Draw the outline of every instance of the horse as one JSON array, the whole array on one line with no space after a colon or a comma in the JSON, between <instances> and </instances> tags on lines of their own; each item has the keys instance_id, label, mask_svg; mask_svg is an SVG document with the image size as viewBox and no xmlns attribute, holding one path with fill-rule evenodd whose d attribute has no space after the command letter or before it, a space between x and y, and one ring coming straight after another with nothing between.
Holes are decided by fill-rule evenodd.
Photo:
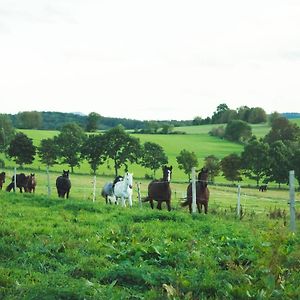
<instances>
[{"instance_id":1,"label":"horse","mask_svg":"<svg viewBox=\"0 0 300 300\"><path fill-rule=\"evenodd\" d=\"M199 214L202 210L202 206L204 206L204 211L206 215L208 210L209 193L209 189L207 188L208 182L208 176L209 170L206 168L202 168L198 174L198 179L196 183L196 203ZM189 205L189 210L191 214L192 210L192 183L190 183L187 188L187 197L185 202L181 203L182 208L183 207Z\"/></svg>"},{"instance_id":2,"label":"horse","mask_svg":"<svg viewBox=\"0 0 300 300\"><path fill-rule=\"evenodd\" d=\"M113 204L111 203L117 204L117 200L115 196L114 195L113 190L116 183L116 182L120 181L124 179L123 176L117 176L114 180L113 182L109 182L104 185L101 192L101 195L105 198L106 204Z\"/></svg>"},{"instance_id":3,"label":"horse","mask_svg":"<svg viewBox=\"0 0 300 300\"><path fill-rule=\"evenodd\" d=\"M63 170L63 174L56 179L56 186L58 194L58 197L65 198L65 195L67 199L69 198L69 194L71 187L71 182L69 178L69 170L67 171Z\"/></svg>"},{"instance_id":4,"label":"horse","mask_svg":"<svg viewBox=\"0 0 300 300\"><path fill-rule=\"evenodd\" d=\"M161 208L162 202L166 202L167 208L169 212L171 209L171 191L170 184L172 173L172 166L168 167L169 166L163 166L162 171L163 169L163 178L159 180L153 180L149 183L148 188L148 196L142 200L145 202L149 201L152 209L154 208L153 200L157 201L158 202L157 207L157 209L161 210Z\"/></svg>"},{"instance_id":5,"label":"horse","mask_svg":"<svg viewBox=\"0 0 300 300\"><path fill-rule=\"evenodd\" d=\"M122 204L122 206L125 206L125 199L128 199L129 205L131 207L132 207L132 203L133 183L133 174L128 172L126 172L124 176L123 180L117 181L114 186L113 189L113 195L114 195L116 199L121 198Z\"/></svg>"},{"instance_id":6,"label":"horse","mask_svg":"<svg viewBox=\"0 0 300 300\"><path fill-rule=\"evenodd\" d=\"M264 185L260 185L259 187L259 191L263 192L266 191L267 191L267 185L266 184Z\"/></svg>"},{"instance_id":7,"label":"horse","mask_svg":"<svg viewBox=\"0 0 300 300\"><path fill-rule=\"evenodd\" d=\"M36 182L35 175L36 174L32 173L28 176L27 177L27 185L26 183L25 191L31 193L31 192L35 193Z\"/></svg>"},{"instance_id":8,"label":"horse","mask_svg":"<svg viewBox=\"0 0 300 300\"><path fill-rule=\"evenodd\" d=\"M3 184L4 182L5 184L5 177L6 173L5 172L1 172L0 175L0 190L2 190Z\"/></svg>"},{"instance_id":9,"label":"horse","mask_svg":"<svg viewBox=\"0 0 300 300\"><path fill-rule=\"evenodd\" d=\"M27 183L28 179L26 175L23 173L19 173L21 174L16 174L16 187L18 187L20 191L20 193L22 193L24 188L25 193L27 190ZM10 192L13 189L15 192L15 176L12 176L12 182L7 186L6 191Z\"/></svg>"}]
</instances>

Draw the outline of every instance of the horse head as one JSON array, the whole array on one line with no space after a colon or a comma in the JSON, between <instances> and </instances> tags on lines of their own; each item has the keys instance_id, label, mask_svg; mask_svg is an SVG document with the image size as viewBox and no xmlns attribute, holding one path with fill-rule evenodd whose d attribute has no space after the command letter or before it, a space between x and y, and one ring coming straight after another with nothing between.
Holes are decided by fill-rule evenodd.
<instances>
[{"instance_id":1,"label":"horse head","mask_svg":"<svg viewBox=\"0 0 300 300\"><path fill-rule=\"evenodd\" d=\"M198 175L198 181L200 182L200 186L204 188L206 188L208 184L208 178L209 172L208 168L203 167L200 171Z\"/></svg>"},{"instance_id":2,"label":"horse head","mask_svg":"<svg viewBox=\"0 0 300 300\"><path fill-rule=\"evenodd\" d=\"M126 172L125 177L124 175L124 179L129 188L132 189L133 187L133 173Z\"/></svg>"},{"instance_id":3,"label":"horse head","mask_svg":"<svg viewBox=\"0 0 300 300\"><path fill-rule=\"evenodd\" d=\"M163 168L163 181L170 182L171 180L172 170L172 166L169 167L165 165Z\"/></svg>"},{"instance_id":4,"label":"horse head","mask_svg":"<svg viewBox=\"0 0 300 300\"><path fill-rule=\"evenodd\" d=\"M62 176L66 178L69 178L69 170L65 171L64 169L63 172Z\"/></svg>"}]
</instances>

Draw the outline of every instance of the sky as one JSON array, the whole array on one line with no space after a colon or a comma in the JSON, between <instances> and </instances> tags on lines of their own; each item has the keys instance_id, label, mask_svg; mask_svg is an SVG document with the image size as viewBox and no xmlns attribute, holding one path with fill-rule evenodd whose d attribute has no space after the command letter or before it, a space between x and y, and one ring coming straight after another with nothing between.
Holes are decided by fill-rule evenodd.
<instances>
[{"instance_id":1,"label":"sky","mask_svg":"<svg viewBox=\"0 0 300 300\"><path fill-rule=\"evenodd\" d=\"M268 113L276 112L300 112L300 0L294 0L150 0L0 0L0 113L17 113L21 111L49 111L90 113L95 112L106 117L116 117L143 120L191 120L196 117L211 117L219 104L226 103L231 110L242 106L261 107Z\"/></svg>"}]
</instances>

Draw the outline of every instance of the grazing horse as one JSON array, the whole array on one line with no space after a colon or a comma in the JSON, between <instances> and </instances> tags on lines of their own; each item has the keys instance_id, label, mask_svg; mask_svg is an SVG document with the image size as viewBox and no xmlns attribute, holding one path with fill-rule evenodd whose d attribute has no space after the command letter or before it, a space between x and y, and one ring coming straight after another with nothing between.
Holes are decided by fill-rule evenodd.
<instances>
[{"instance_id":1,"label":"grazing horse","mask_svg":"<svg viewBox=\"0 0 300 300\"><path fill-rule=\"evenodd\" d=\"M6 173L5 172L1 172L0 175L0 190L2 190L3 184L4 182L5 184L5 177Z\"/></svg>"},{"instance_id":2,"label":"grazing horse","mask_svg":"<svg viewBox=\"0 0 300 300\"><path fill-rule=\"evenodd\" d=\"M16 174L16 188L17 186L22 194L23 190L22 190L23 188L26 193L27 189L27 183L28 177L23 173L19 173L21 174ZM15 184L14 179L15 181L15 176L12 176L12 182L7 186L6 191L10 192L13 189L15 192Z\"/></svg>"},{"instance_id":3,"label":"grazing horse","mask_svg":"<svg viewBox=\"0 0 300 300\"><path fill-rule=\"evenodd\" d=\"M267 185L266 184L264 185L259 186L259 191L263 192L266 191L267 191Z\"/></svg>"},{"instance_id":4,"label":"grazing horse","mask_svg":"<svg viewBox=\"0 0 300 300\"><path fill-rule=\"evenodd\" d=\"M132 203L133 183L133 174L131 173L126 172L124 176L123 180L121 180L116 182L113 188L113 195L114 195L116 199L121 198L122 204L122 206L125 206L125 199L128 199L129 205L131 207L132 207Z\"/></svg>"},{"instance_id":5,"label":"grazing horse","mask_svg":"<svg viewBox=\"0 0 300 300\"><path fill-rule=\"evenodd\" d=\"M154 208L153 200L157 201L158 202L157 207L157 209L161 210L161 208L162 202L166 202L167 207L169 212L171 209L171 192L170 183L172 172L172 166L168 167L169 166L165 166L162 168L163 172L163 178L159 180L154 180L149 183L148 188L148 196L142 200L145 202L149 201L152 209Z\"/></svg>"},{"instance_id":6,"label":"grazing horse","mask_svg":"<svg viewBox=\"0 0 300 300\"><path fill-rule=\"evenodd\" d=\"M25 191L31 193L31 192L35 193L36 182L35 175L36 174L32 173L28 176L27 177L27 185L26 183Z\"/></svg>"},{"instance_id":7,"label":"grazing horse","mask_svg":"<svg viewBox=\"0 0 300 300\"><path fill-rule=\"evenodd\" d=\"M204 210L205 214L207 214L208 208L209 195L209 191L207 187L208 183L208 174L209 170L206 168L202 168L199 173L198 175L198 179L196 183L196 203L199 214L202 210L202 206L204 206ZM191 214L192 210L192 183L190 183L187 188L187 197L186 201L181 204L181 206L185 206L189 205L189 210Z\"/></svg>"},{"instance_id":8,"label":"grazing horse","mask_svg":"<svg viewBox=\"0 0 300 300\"><path fill-rule=\"evenodd\" d=\"M66 195L66 198L69 198L69 194L71 187L71 182L69 178L69 170L67 171L63 170L63 174L61 176L57 177L56 182L56 186L58 194L59 197L64 198Z\"/></svg>"},{"instance_id":9,"label":"grazing horse","mask_svg":"<svg viewBox=\"0 0 300 300\"><path fill-rule=\"evenodd\" d=\"M101 195L105 198L106 204L113 204L111 203L117 204L117 200L115 196L114 195L113 190L116 183L116 182L120 181L124 179L123 176L117 176L114 180L113 182L109 182L105 184L103 188L102 187Z\"/></svg>"}]
</instances>

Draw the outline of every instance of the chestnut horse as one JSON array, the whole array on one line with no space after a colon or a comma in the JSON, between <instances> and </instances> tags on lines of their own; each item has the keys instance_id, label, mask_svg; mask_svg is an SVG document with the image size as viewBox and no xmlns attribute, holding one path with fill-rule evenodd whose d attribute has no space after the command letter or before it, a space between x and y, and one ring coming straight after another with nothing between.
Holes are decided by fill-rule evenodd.
<instances>
[{"instance_id":1,"label":"chestnut horse","mask_svg":"<svg viewBox=\"0 0 300 300\"><path fill-rule=\"evenodd\" d=\"M4 182L5 184L5 177L6 173L5 172L1 172L0 175L0 190L2 190L3 184Z\"/></svg>"},{"instance_id":2,"label":"chestnut horse","mask_svg":"<svg viewBox=\"0 0 300 300\"><path fill-rule=\"evenodd\" d=\"M209 170L206 168L202 168L199 173L198 175L198 179L196 183L196 203L199 214L202 210L202 206L204 206L204 210L205 214L207 214L208 208L209 195L209 191L207 187L208 183L208 174ZM192 210L192 183L190 183L187 188L187 197L186 201L181 204L181 206L185 206L189 205L189 210L191 214Z\"/></svg>"},{"instance_id":3,"label":"chestnut horse","mask_svg":"<svg viewBox=\"0 0 300 300\"><path fill-rule=\"evenodd\" d=\"M159 180L154 180L149 183L148 188L148 196L142 200L145 202L149 201L152 209L153 209L154 205L153 204L153 200L155 200L158 202L157 207L160 211L161 210L161 206L163 201L165 201L169 212L171 209L171 192L170 183L172 172L172 166L168 167L169 166L164 166L163 169L163 178Z\"/></svg>"},{"instance_id":4,"label":"chestnut horse","mask_svg":"<svg viewBox=\"0 0 300 300\"><path fill-rule=\"evenodd\" d=\"M36 174L32 173L28 176L27 177L27 185L26 183L25 191L31 193L31 192L35 193L36 182L35 175Z\"/></svg>"}]
</instances>

